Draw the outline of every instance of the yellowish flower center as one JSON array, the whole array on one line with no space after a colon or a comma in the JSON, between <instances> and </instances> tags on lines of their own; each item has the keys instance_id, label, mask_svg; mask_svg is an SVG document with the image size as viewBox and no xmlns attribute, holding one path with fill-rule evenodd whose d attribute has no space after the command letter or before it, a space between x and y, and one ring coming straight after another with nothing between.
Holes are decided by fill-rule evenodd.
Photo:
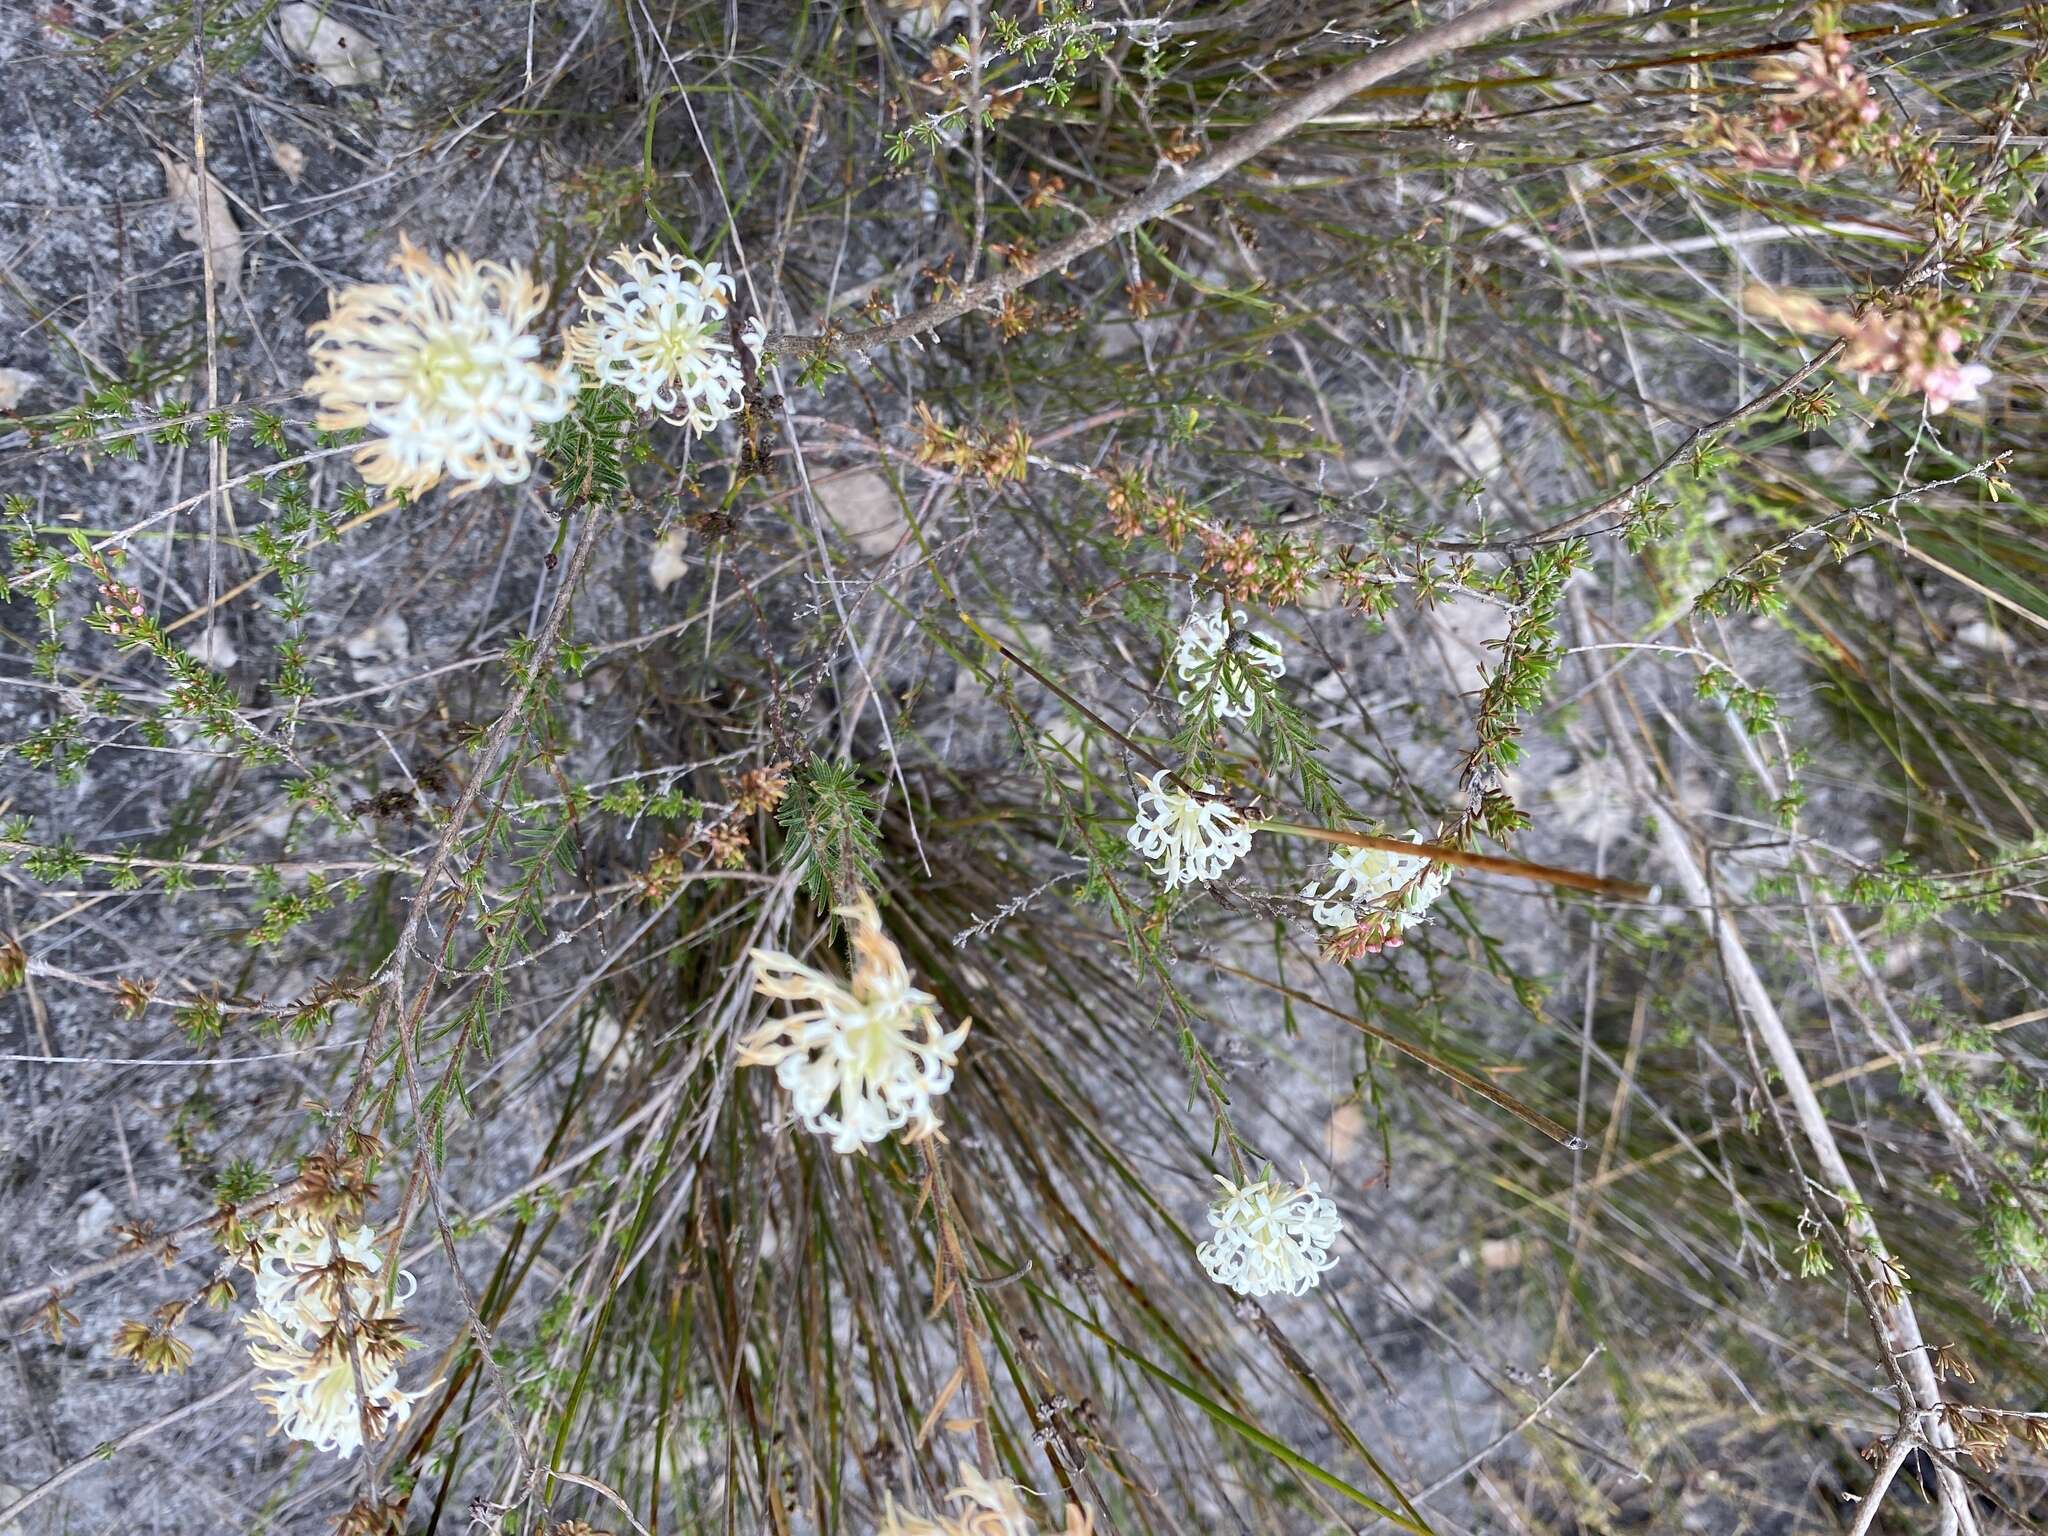
<instances>
[{"instance_id":1,"label":"yellowish flower center","mask_svg":"<svg viewBox=\"0 0 2048 1536\"><path fill-rule=\"evenodd\" d=\"M425 405L436 406L443 404L448 393L473 397L482 385L484 372L467 337L441 335L429 339L415 354L412 373L412 391Z\"/></svg>"},{"instance_id":2,"label":"yellowish flower center","mask_svg":"<svg viewBox=\"0 0 2048 1536\"><path fill-rule=\"evenodd\" d=\"M701 356L703 328L691 322L678 312L673 311L658 328L654 361L657 366L671 374L681 373L686 364L693 363Z\"/></svg>"},{"instance_id":3,"label":"yellowish flower center","mask_svg":"<svg viewBox=\"0 0 2048 1536\"><path fill-rule=\"evenodd\" d=\"M864 1013L860 1022L844 1031L844 1038L858 1072L863 1079L872 1082L881 1077L895 1045L897 1032L892 1026L891 1012L885 1009L869 1009Z\"/></svg>"}]
</instances>

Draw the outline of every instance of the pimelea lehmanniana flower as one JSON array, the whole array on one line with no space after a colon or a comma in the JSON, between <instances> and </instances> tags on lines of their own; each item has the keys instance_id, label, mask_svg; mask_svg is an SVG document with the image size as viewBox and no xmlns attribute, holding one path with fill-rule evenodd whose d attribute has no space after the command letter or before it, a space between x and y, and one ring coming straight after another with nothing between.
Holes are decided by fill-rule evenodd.
<instances>
[{"instance_id":1,"label":"pimelea lehmanniana flower","mask_svg":"<svg viewBox=\"0 0 2048 1536\"><path fill-rule=\"evenodd\" d=\"M1173 660L1175 670L1184 685L1177 696L1183 710L1202 700L1217 719L1250 719L1256 711L1257 695L1251 678L1254 673L1275 680L1285 675L1285 659L1279 643L1271 634L1246 628L1247 616L1241 609L1227 617L1221 611L1191 614L1178 634Z\"/></svg>"},{"instance_id":2,"label":"pimelea lehmanniana flower","mask_svg":"<svg viewBox=\"0 0 2048 1536\"><path fill-rule=\"evenodd\" d=\"M1301 898L1313 902L1313 917L1320 926L1337 930L1349 929L1374 912L1382 915L1401 931L1419 924L1447 886L1451 866L1435 863L1422 856L1368 848L1339 848L1330 854L1325 874L1302 889ZM1407 841L1422 842L1421 834L1411 829L1406 835Z\"/></svg>"},{"instance_id":3,"label":"pimelea lehmanniana flower","mask_svg":"<svg viewBox=\"0 0 2048 1536\"><path fill-rule=\"evenodd\" d=\"M756 949L750 955L757 994L812 1006L766 1022L740 1045L740 1064L773 1067L801 1122L813 1133L829 1136L836 1154L855 1153L901 1129L909 1142L932 1135L940 1129L933 1103L951 1087L959 1048L971 1028L967 1020L949 1032L940 1025L934 997L913 986L900 952L881 927L873 902L864 896L838 913L847 922L856 959L850 983L844 983L782 952Z\"/></svg>"},{"instance_id":4,"label":"pimelea lehmanniana flower","mask_svg":"<svg viewBox=\"0 0 2048 1536\"><path fill-rule=\"evenodd\" d=\"M271 1409L278 1431L293 1439L348 1460L364 1443L365 1419L371 1437L379 1440L404 1424L425 1391L408 1393L400 1386L397 1364L403 1349L390 1319L363 1319L353 1332L356 1346L352 1362L347 1333L332 1327L316 1338L299 1337L260 1310L243 1320L251 1359L265 1374L254 1386L255 1395ZM365 1392L358 1396L355 1369L360 1363Z\"/></svg>"},{"instance_id":5,"label":"pimelea lehmanniana flower","mask_svg":"<svg viewBox=\"0 0 2048 1536\"><path fill-rule=\"evenodd\" d=\"M986 1478L976 1467L963 1460L958 1469L959 1484L947 1494L947 1501L955 1506L953 1513L931 1517L903 1513L890 1501L875 1536L1039 1536L1041 1528L1021 1506L1016 1483ZM1046 1536L1094 1536L1092 1516L1077 1503L1065 1507L1065 1520L1057 1531L1045 1526Z\"/></svg>"},{"instance_id":6,"label":"pimelea lehmanniana flower","mask_svg":"<svg viewBox=\"0 0 2048 1536\"><path fill-rule=\"evenodd\" d=\"M539 339L530 329L546 303L547 291L518 266L476 261L457 251L437 263L401 236L394 283L352 285L331 296L329 316L308 326L313 373L305 386L318 400L317 427L330 431L365 429L374 435L354 455L367 484L418 496L450 476L462 491L528 479L541 428L568 415L578 390L574 372L541 363Z\"/></svg>"},{"instance_id":7,"label":"pimelea lehmanniana flower","mask_svg":"<svg viewBox=\"0 0 2048 1536\"><path fill-rule=\"evenodd\" d=\"M743 376L725 333L734 284L715 263L708 266L667 250L658 240L650 249L619 248L610 258L622 278L592 269L596 289L580 291L585 319L567 333L566 344L569 359L588 380L624 389L639 410L656 412L672 423L703 433L738 412L742 404Z\"/></svg>"},{"instance_id":8,"label":"pimelea lehmanniana flower","mask_svg":"<svg viewBox=\"0 0 2048 1536\"><path fill-rule=\"evenodd\" d=\"M370 1227L333 1225L304 1211L283 1210L273 1214L248 1261L255 1271L256 1308L243 1319L251 1361L264 1373L253 1391L272 1411L277 1429L292 1439L347 1459L363 1444L366 1420L371 1438L380 1438L404 1423L425 1391L407 1393L399 1382L398 1366L405 1350L404 1325L377 1278L383 1266ZM400 1270L398 1304L411 1295L412 1276ZM359 1367L363 1392L356 1390Z\"/></svg>"},{"instance_id":9,"label":"pimelea lehmanniana flower","mask_svg":"<svg viewBox=\"0 0 2048 1536\"><path fill-rule=\"evenodd\" d=\"M1127 834L1128 843L1149 861L1168 889L1217 879L1250 849L1252 833L1242 816L1224 800L1205 798L1212 792L1205 783L1195 795L1176 788L1165 773L1149 776L1137 795L1137 818Z\"/></svg>"},{"instance_id":10,"label":"pimelea lehmanniana flower","mask_svg":"<svg viewBox=\"0 0 2048 1536\"><path fill-rule=\"evenodd\" d=\"M296 1333L314 1333L333 1324L339 1315L341 1291L346 1288L352 1312L360 1317L381 1309L383 1289L377 1277L384 1266L369 1226L329 1225L302 1212L282 1210L274 1214L264 1230L254 1264L256 1302L261 1310L282 1326ZM411 1273L400 1270L395 1304L402 1305L411 1295L415 1285Z\"/></svg>"},{"instance_id":11,"label":"pimelea lehmanniana flower","mask_svg":"<svg viewBox=\"0 0 2048 1536\"><path fill-rule=\"evenodd\" d=\"M1197 1248L1197 1258L1213 1280L1242 1296L1261 1297L1277 1293L1298 1296L1320 1284L1321 1276L1336 1264L1328 1251L1343 1227L1334 1203L1320 1193L1317 1183L1305 1179L1299 1186L1275 1176L1269 1166L1258 1179L1239 1185L1218 1174L1216 1178L1225 1195L1209 1207L1208 1220L1216 1234Z\"/></svg>"},{"instance_id":12,"label":"pimelea lehmanniana flower","mask_svg":"<svg viewBox=\"0 0 2048 1536\"><path fill-rule=\"evenodd\" d=\"M1944 359L1921 371L1919 381L1929 415L1943 415L1953 404L1974 402L1980 399L1981 388L1993 378L1992 369L1980 363L1964 364Z\"/></svg>"},{"instance_id":13,"label":"pimelea lehmanniana flower","mask_svg":"<svg viewBox=\"0 0 2048 1536\"><path fill-rule=\"evenodd\" d=\"M763 359L768 335L764 322L759 315L751 315L742 327L742 341L757 364Z\"/></svg>"}]
</instances>

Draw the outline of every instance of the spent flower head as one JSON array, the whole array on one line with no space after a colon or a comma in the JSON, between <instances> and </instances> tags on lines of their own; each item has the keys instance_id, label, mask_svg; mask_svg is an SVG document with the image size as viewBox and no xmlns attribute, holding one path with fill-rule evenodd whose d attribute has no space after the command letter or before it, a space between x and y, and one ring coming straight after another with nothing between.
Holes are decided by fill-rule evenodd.
<instances>
[{"instance_id":1,"label":"spent flower head","mask_svg":"<svg viewBox=\"0 0 2048 1536\"><path fill-rule=\"evenodd\" d=\"M116 1357L129 1359L146 1374L183 1374L193 1359L193 1349L175 1334L175 1321L160 1318L154 1323L126 1319L118 1325L113 1336L112 1351Z\"/></svg>"},{"instance_id":2,"label":"spent flower head","mask_svg":"<svg viewBox=\"0 0 2048 1536\"><path fill-rule=\"evenodd\" d=\"M330 431L365 429L374 435L354 456L361 475L372 485L417 496L452 475L462 491L528 479L541 427L567 416L577 391L574 373L542 364L539 339L530 332L548 297L522 268L452 253L438 263L401 236L394 283L351 285L330 297L330 315L308 327L313 373L305 386L318 400L317 427Z\"/></svg>"},{"instance_id":3,"label":"spent flower head","mask_svg":"<svg viewBox=\"0 0 2048 1536\"><path fill-rule=\"evenodd\" d=\"M951 1087L959 1048L971 1028L967 1020L949 1032L940 1025L934 997L913 986L900 952L881 927L873 901L864 895L837 913L847 923L856 960L850 983L845 983L782 952L759 949L750 952L756 993L811 1006L768 1021L740 1044L740 1064L772 1066L806 1129L831 1137L834 1152L852 1154L907 1126L906 1140L917 1140L939 1131L933 1102Z\"/></svg>"},{"instance_id":4,"label":"spent flower head","mask_svg":"<svg viewBox=\"0 0 2048 1536\"><path fill-rule=\"evenodd\" d=\"M1318 1184L1305 1178L1299 1186L1276 1176L1268 1166L1258 1179L1238 1184L1218 1174L1224 1196L1209 1207L1208 1220L1216 1234L1197 1248L1197 1257L1213 1280L1243 1296L1258 1297L1279 1293L1298 1296L1320 1284L1321 1276L1336 1264L1328 1251L1344 1225L1333 1202L1319 1192Z\"/></svg>"},{"instance_id":5,"label":"spent flower head","mask_svg":"<svg viewBox=\"0 0 2048 1536\"><path fill-rule=\"evenodd\" d=\"M715 264L705 265L667 249L657 240L651 248L619 248L610 258L621 277L592 269L596 289L580 291L585 319L566 334L568 359L591 381L625 390L636 407L702 433L739 412L744 379L731 347L723 336L733 292L732 279Z\"/></svg>"},{"instance_id":6,"label":"spent flower head","mask_svg":"<svg viewBox=\"0 0 2048 1536\"><path fill-rule=\"evenodd\" d=\"M1756 67L1752 78L1768 92L1763 112L1726 117L1710 112L1704 115L1703 128L1708 143L1730 152L1744 169L1791 171L1803 182L1844 169L1851 162L1896 140L1878 127L1882 114L1872 82L1855 64L1850 40L1838 31L1824 30L1821 35L1795 46L1787 56L1767 59Z\"/></svg>"}]
</instances>

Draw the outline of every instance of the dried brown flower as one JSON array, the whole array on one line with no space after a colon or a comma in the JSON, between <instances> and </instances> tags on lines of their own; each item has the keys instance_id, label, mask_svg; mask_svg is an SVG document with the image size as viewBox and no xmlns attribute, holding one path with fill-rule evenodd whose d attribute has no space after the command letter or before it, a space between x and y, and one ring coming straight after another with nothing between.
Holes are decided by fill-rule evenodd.
<instances>
[{"instance_id":1,"label":"dried brown flower","mask_svg":"<svg viewBox=\"0 0 2048 1536\"><path fill-rule=\"evenodd\" d=\"M0 937L0 996L19 988L27 974L27 955L21 945L10 936Z\"/></svg>"},{"instance_id":2,"label":"dried brown flower","mask_svg":"<svg viewBox=\"0 0 2048 1536\"><path fill-rule=\"evenodd\" d=\"M1057 202L1065 189L1066 183L1064 177L1056 173L1048 175L1035 170L1028 170L1025 175L1030 189L1021 200L1022 207L1027 211L1036 211Z\"/></svg>"},{"instance_id":3,"label":"dried brown flower","mask_svg":"<svg viewBox=\"0 0 2048 1536\"><path fill-rule=\"evenodd\" d=\"M723 822L709 828L704 835L709 851L710 862L722 868L737 869L745 867L750 838L746 829L733 822Z\"/></svg>"},{"instance_id":4,"label":"dried brown flower","mask_svg":"<svg viewBox=\"0 0 2048 1536\"><path fill-rule=\"evenodd\" d=\"M132 1360L146 1374L180 1374L188 1368L193 1357L192 1348L164 1328L135 1320L125 1320L116 1329L111 1348L116 1357Z\"/></svg>"},{"instance_id":5,"label":"dried brown flower","mask_svg":"<svg viewBox=\"0 0 2048 1536\"><path fill-rule=\"evenodd\" d=\"M1130 310L1140 318L1146 318L1166 301L1167 295L1165 289L1147 278L1142 278L1137 281L1126 285L1124 290Z\"/></svg>"},{"instance_id":6,"label":"dried brown flower","mask_svg":"<svg viewBox=\"0 0 2048 1536\"><path fill-rule=\"evenodd\" d=\"M732 789L733 812L736 816L745 817L772 810L786 797L788 787L787 762L779 761L765 766L749 769L739 777Z\"/></svg>"},{"instance_id":7,"label":"dried brown flower","mask_svg":"<svg viewBox=\"0 0 2048 1536\"><path fill-rule=\"evenodd\" d=\"M27 1327L41 1327L54 1344L63 1344L65 1327L78 1327L80 1322L79 1316L62 1304L61 1294L53 1287L47 1300L39 1306Z\"/></svg>"}]
</instances>

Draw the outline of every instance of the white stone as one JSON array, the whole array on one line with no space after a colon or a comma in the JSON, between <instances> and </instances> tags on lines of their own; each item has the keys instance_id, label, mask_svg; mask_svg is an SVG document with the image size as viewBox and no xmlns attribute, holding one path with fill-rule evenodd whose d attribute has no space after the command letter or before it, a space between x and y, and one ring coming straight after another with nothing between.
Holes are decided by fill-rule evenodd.
<instances>
[{"instance_id":1,"label":"white stone","mask_svg":"<svg viewBox=\"0 0 2048 1536\"><path fill-rule=\"evenodd\" d=\"M818 502L829 518L863 555L872 557L886 555L895 549L909 526L898 494L883 474L868 469L821 478L815 486Z\"/></svg>"},{"instance_id":2,"label":"white stone","mask_svg":"<svg viewBox=\"0 0 2048 1536\"><path fill-rule=\"evenodd\" d=\"M1590 758L1553 782L1547 791L1557 825L1572 834L1594 844L1608 843L1625 834L1637 819L1638 803L1619 764L1610 758Z\"/></svg>"},{"instance_id":3,"label":"white stone","mask_svg":"<svg viewBox=\"0 0 2048 1536\"><path fill-rule=\"evenodd\" d=\"M83 1196L76 1207L75 1224L75 1241L81 1250L98 1249L108 1242L111 1227L117 1216L117 1209L113 1203L102 1191L95 1189Z\"/></svg>"},{"instance_id":4,"label":"white stone","mask_svg":"<svg viewBox=\"0 0 2048 1536\"><path fill-rule=\"evenodd\" d=\"M351 23L345 22L333 6L308 3L294 3L281 6L277 13L280 34L287 49L302 62L312 65L316 74L327 83L340 87L372 84L382 79L382 59L377 44Z\"/></svg>"},{"instance_id":5,"label":"white stone","mask_svg":"<svg viewBox=\"0 0 2048 1536\"><path fill-rule=\"evenodd\" d=\"M239 658L238 652L224 630L217 626L208 629L187 648L188 654L203 665L220 672L226 672L234 667Z\"/></svg>"},{"instance_id":6,"label":"white stone","mask_svg":"<svg viewBox=\"0 0 2048 1536\"><path fill-rule=\"evenodd\" d=\"M1961 626L1955 632L1955 638L1961 644L1977 651L2009 657L2016 651L2015 641L2008 632L1993 625L1985 619L1979 618Z\"/></svg>"},{"instance_id":7,"label":"white stone","mask_svg":"<svg viewBox=\"0 0 2048 1536\"><path fill-rule=\"evenodd\" d=\"M690 569L686 554L688 543L688 530L679 525L666 531L651 547L647 568L649 577L659 592L665 592Z\"/></svg>"},{"instance_id":8,"label":"white stone","mask_svg":"<svg viewBox=\"0 0 2048 1536\"><path fill-rule=\"evenodd\" d=\"M409 654L410 633L408 623L402 615L392 612L350 636L344 643L344 650L351 660L361 662L401 660Z\"/></svg>"}]
</instances>

